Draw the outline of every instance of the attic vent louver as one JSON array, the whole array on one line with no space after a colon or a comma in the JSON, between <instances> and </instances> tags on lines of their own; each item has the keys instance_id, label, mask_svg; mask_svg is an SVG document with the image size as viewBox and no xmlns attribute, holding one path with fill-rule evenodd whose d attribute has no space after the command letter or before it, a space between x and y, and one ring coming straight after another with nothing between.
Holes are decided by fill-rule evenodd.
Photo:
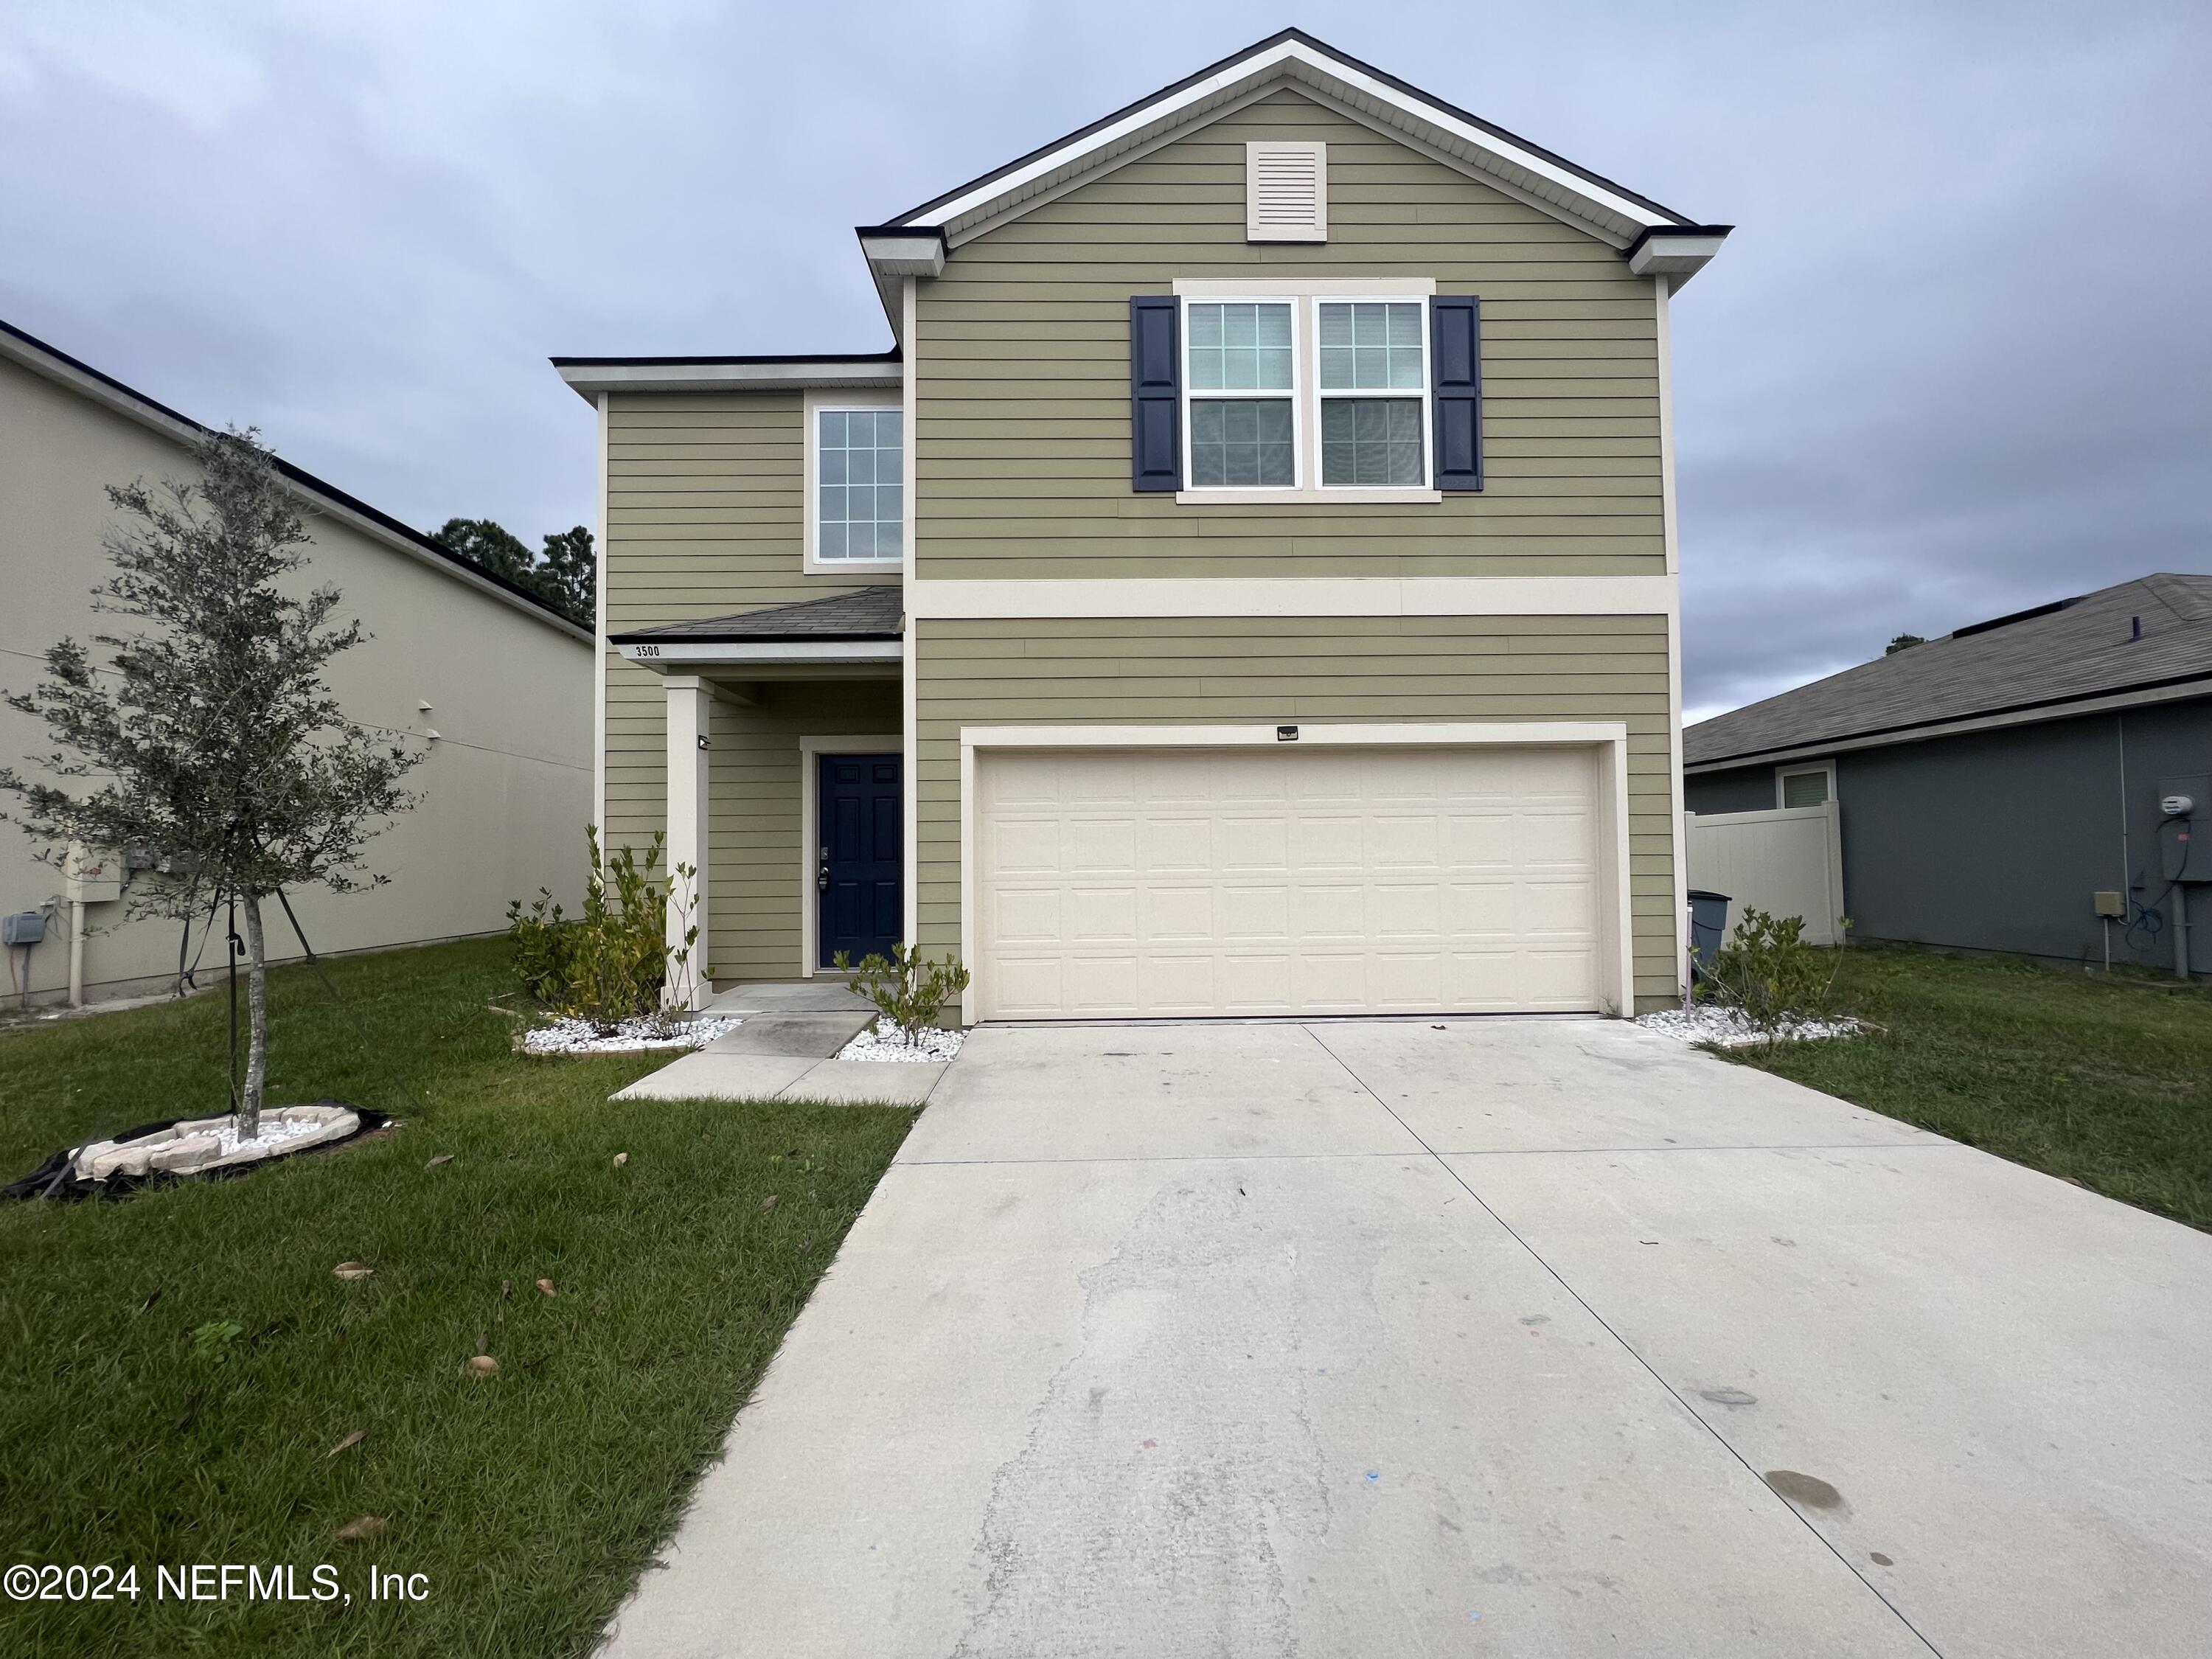
<instances>
[{"instance_id":1,"label":"attic vent louver","mask_svg":"<svg viewBox=\"0 0 2212 1659\"><path fill-rule=\"evenodd\" d=\"M1320 143L1248 143L1247 147L1247 238L1252 241L1326 241L1326 144Z\"/></svg>"}]
</instances>

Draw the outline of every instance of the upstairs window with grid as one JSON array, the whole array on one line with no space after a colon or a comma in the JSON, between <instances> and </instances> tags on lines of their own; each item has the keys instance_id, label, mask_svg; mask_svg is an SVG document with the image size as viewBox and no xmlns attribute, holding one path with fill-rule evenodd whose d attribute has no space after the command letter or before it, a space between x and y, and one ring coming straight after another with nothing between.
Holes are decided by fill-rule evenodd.
<instances>
[{"instance_id":1,"label":"upstairs window with grid","mask_svg":"<svg viewBox=\"0 0 2212 1659\"><path fill-rule=\"evenodd\" d=\"M1187 307L1190 483L1193 488L1294 488L1297 483L1295 399L1296 389L1293 307L1289 301L1192 301Z\"/></svg>"},{"instance_id":2,"label":"upstairs window with grid","mask_svg":"<svg viewBox=\"0 0 2212 1659\"><path fill-rule=\"evenodd\" d=\"M1418 301L1322 301L1317 307L1318 385L1322 483L1322 486L1418 487L1425 483L1427 385L1425 307Z\"/></svg>"},{"instance_id":3,"label":"upstairs window with grid","mask_svg":"<svg viewBox=\"0 0 2212 1659\"><path fill-rule=\"evenodd\" d=\"M896 409L818 410L817 488L817 558L822 561L895 561L903 556L903 500L902 412Z\"/></svg>"}]
</instances>

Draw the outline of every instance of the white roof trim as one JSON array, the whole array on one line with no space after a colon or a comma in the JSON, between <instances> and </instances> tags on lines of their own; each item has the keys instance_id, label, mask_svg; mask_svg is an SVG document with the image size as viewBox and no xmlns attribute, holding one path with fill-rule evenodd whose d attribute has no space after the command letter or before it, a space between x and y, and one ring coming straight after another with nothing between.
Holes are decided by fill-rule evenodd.
<instances>
[{"instance_id":1,"label":"white roof trim","mask_svg":"<svg viewBox=\"0 0 2212 1659\"><path fill-rule=\"evenodd\" d=\"M903 383L902 365L898 362L864 362L807 361L757 363L733 363L707 361L643 363L555 363L562 380L589 402L604 392L788 390L811 388L900 387Z\"/></svg>"},{"instance_id":2,"label":"white roof trim","mask_svg":"<svg viewBox=\"0 0 2212 1659\"><path fill-rule=\"evenodd\" d=\"M315 514L344 523L356 532L447 577L471 587L586 645L595 642L592 631L515 594L455 556L449 559L396 532L347 503L289 475L281 475L287 489L308 503ZM21 367L189 448L198 446L209 434L209 429L11 333L0 330L0 355Z\"/></svg>"},{"instance_id":3,"label":"white roof trim","mask_svg":"<svg viewBox=\"0 0 2212 1659\"><path fill-rule=\"evenodd\" d=\"M1293 79L1310 83L1448 150L1457 152L1541 200L1555 202L1571 217L1596 221L1629 239L1644 228L1681 222L1604 186L1304 43L1291 39L1229 64L1220 70L980 185L950 201L898 222L953 232L1051 186L1068 173L1090 171L1169 129L1188 125L1263 82Z\"/></svg>"}]
</instances>

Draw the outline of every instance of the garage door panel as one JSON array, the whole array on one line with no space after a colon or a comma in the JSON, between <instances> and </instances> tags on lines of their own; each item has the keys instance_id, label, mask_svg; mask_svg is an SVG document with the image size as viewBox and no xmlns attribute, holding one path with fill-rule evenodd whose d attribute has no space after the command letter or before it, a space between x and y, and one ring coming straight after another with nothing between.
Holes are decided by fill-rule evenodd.
<instances>
[{"instance_id":1,"label":"garage door panel","mask_svg":"<svg viewBox=\"0 0 2212 1659\"><path fill-rule=\"evenodd\" d=\"M1351 812L1328 814L1303 811L1291 820L1290 856L1292 868L1314 872L1334 871L1357 874L1364 869L1364 823L1360 816Z\"/></svg>"},{"instance_id":2,"label":"garage door panel","mask_svg":"<svg viewBox=\"0 0 2212 1659\"><path fill-rule=\"evenodd\" d=\"M990 930L997 939L1011 948L1056 946L1063 936L1063 895L1057 888L1000 887L982 899L994 925Z\"/></svg>"},{"instance_id":3,"label":"garage door panel","mask_svg":"<svg viewBox=\"0 0 2212 1659\"><path fill-rule=\"evenodd\" d=\"M1479 869L1510 870L1515 862L1516 826L1511 812L1501 809L1474 810L1463 807L1448 807L1441 815L1439 825L1439 854L1446 866L1455 872Z\"/></svg>"},{"instance_id":4,"label":"garage door panel","mask_svg":"<svg viewBox=\"0 0 2212 1659\"><path fill-rule=\"evenodd\" d=\"M1291 870L1289 818L1280 813L1259 815L1245 808L1224 812L1218 821L1218 832L1214 840L1215 867L1225 875L1261 874L1280 878Z\"/></svg>"},{"instance_id":5,"label":"garage door panel","mask_svg":"<svg viewBox=\"0 0 2212 1659\"><path fill-rule=\"evenodd\" d=\"M1362 749L986 753L977 772L977 1011L985 1018L1585 1009L1597 1006L1602 916L1592 751L1438 749L1388 746Z\"/></svg>"},{"instance_id":6,"label":"garage door panel","mask_svg":"<svg viewBox=\"0 0 2212 1659\"><path fill-rule=\"evenodd\" d=\"M1291 937L1291 889L1279 884L1240 884L1223 885L1219 896L1220 940L1224 945L1234 948L1286 942Z\"/></svg>"},{"instance_id":7,"label":"garage door panel","mask_svg":"<svg viewBox=\"0 0 2212 1659\"><path fill-rule=\"evenodd\" d=\"M1222 1012L1252 1015L1289 1013L1296 1008L1292 975L1292 958L1290 955L1231 951L1222 957L1222 968L1217 981Z\"/></svg>"},{"instance_id":8,"label":"garage door panel","mask_svg":"<svg viewBox=\"0 0 2212 1659\"><path fill-rule=\"evenodd\" d=\"M1217 824L1208 817L1180 811L1173 816L1148 815L1139 823L1137 836L1137 866L1147 878L1158 878L1189 874L1210 876L1215 865L1214 842Z\"/></svg>"},{"instance_id":9,"label":"garage door panel","mask_svg":"<svg viewBox=\"0 0 2212 1659\"><path fill-rule=\"evenodd\" d=\"M1291 1005L1294 1010L1322 1012L1366 1007L1369 1002L1366 981L1367 959L1364 952L1340 950L1309 950L1294 957L1291 965Z\"/></svg>"},{"instance_id":10,"label":"garage door panel","mask_svg":"<svg viewBox=\"0 0 2212 1659\"><path fill-rule=\"evenodd\" d=\"M1075 955L1066 960L1062 968L1066 1014L1075 1017L1118 1017L1141 1006L1139 960L1134 953L1124 955Z\"/></svg>"},{"instance_id":11,"label":"garage door panel","mask_svg":"<svg viewBox=\"0 0 2212 1659\"><path fill-rule=\"evenodd\" d=\"M1440 853L1440 826L1433 807L1418 813L1404 811L1370 814L1365 824L1365 849L1367 870L1386 872L1396 869L1432 871L1437 866Z\"/></svg>"},{"instance_id":12,"label":"garage door panel","mask_svg":"<svg viewBox=\"0 0 2212 1659\"><path fill-rule=\"evenodd\" d=\"M1147 888L1143 895L1141 937L1149 945L1196 944L1211 948L1215 942L1214 890L1210 886L1154 887Z\"/></svg>"},{"instance_id":13,"label":"garage door panel","mask_svg":"<svg viewBox=\"0 0 2212 1659\"><path fill-rule=\"evenodd\" d=\"M1060 869L1060 824L1054 819L1008 817L994 822L987 831L994 868L1006 877L1040 874L1056 878Z\"/></svg>"},{"instance_id":14,"label":"garage door panel","mask_svg":"<svg viewBox=\"0 0 2212 1659\"><path fill-rule=\"evenodd\" d=\"M1346 884L1320 884L1307 883L1293 886L1295 906L1291 920L1292 938L1300 945L1311 946L1331 942L1356 943L1365 936L1365 889L1361 885Z\"/></svg>"},{"instance_id":15,"label":"garage door panel","mask_svg":"<svg viewBox=\"0 0 2212 1659\"><path fill-rule=\"evenodd\" d=\"M1109 944L1127 949L1136 945L1142 936L1139 928L1139 890L1133 886L1104 886L1086 884L1068 889L1064 899L1065 939L1077 945Z\"/></svg>"},{"instance_id":16,"label":"garage door panel","mask_svg":"<svg viewBox=\"0 0 2212 1659\"><path fill-rule=\"evenodd\" d=\"M1370 888L1365 905L1370 936L1379 939L1442 941L1443 933L1439 912L1443 894L1437 884L1382 884Z\"/></svg>"},{"instance_id":17,"label":"garage door panel","mask_svg":"<svg viewBox=\"0 0 2212 1659\"><path fill-rule=\"evenodd\" d=\"M1544 938L1547 942L1575 942L1595 947L1600 921L1595 883L1584 880L1529 880L1516 885L1514 931L1525 939Z\"/></svg>"}]
</instances>

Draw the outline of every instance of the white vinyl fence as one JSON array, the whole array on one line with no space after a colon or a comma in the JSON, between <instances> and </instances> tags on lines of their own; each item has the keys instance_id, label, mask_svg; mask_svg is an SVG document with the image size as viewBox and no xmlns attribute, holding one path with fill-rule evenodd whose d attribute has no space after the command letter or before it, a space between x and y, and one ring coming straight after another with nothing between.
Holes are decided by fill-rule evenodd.
<instances>
[{"instance_id":1,"label":"white vinyl fence","mask_svg":"<svg viewBox=\"0 0 2212 1659\"><path fill-rule=\"evenodd\" d=\"M1735 813L1686 815L1686 848L1690 887L1729 895L1729 921L1730 932L1753 907L1774 915L1802 917L1807 941L1825 945L1840 943L1838 923L1844 915L1839 805L1833 799L1821 805Z\"/></svg>"}]
</instances>

